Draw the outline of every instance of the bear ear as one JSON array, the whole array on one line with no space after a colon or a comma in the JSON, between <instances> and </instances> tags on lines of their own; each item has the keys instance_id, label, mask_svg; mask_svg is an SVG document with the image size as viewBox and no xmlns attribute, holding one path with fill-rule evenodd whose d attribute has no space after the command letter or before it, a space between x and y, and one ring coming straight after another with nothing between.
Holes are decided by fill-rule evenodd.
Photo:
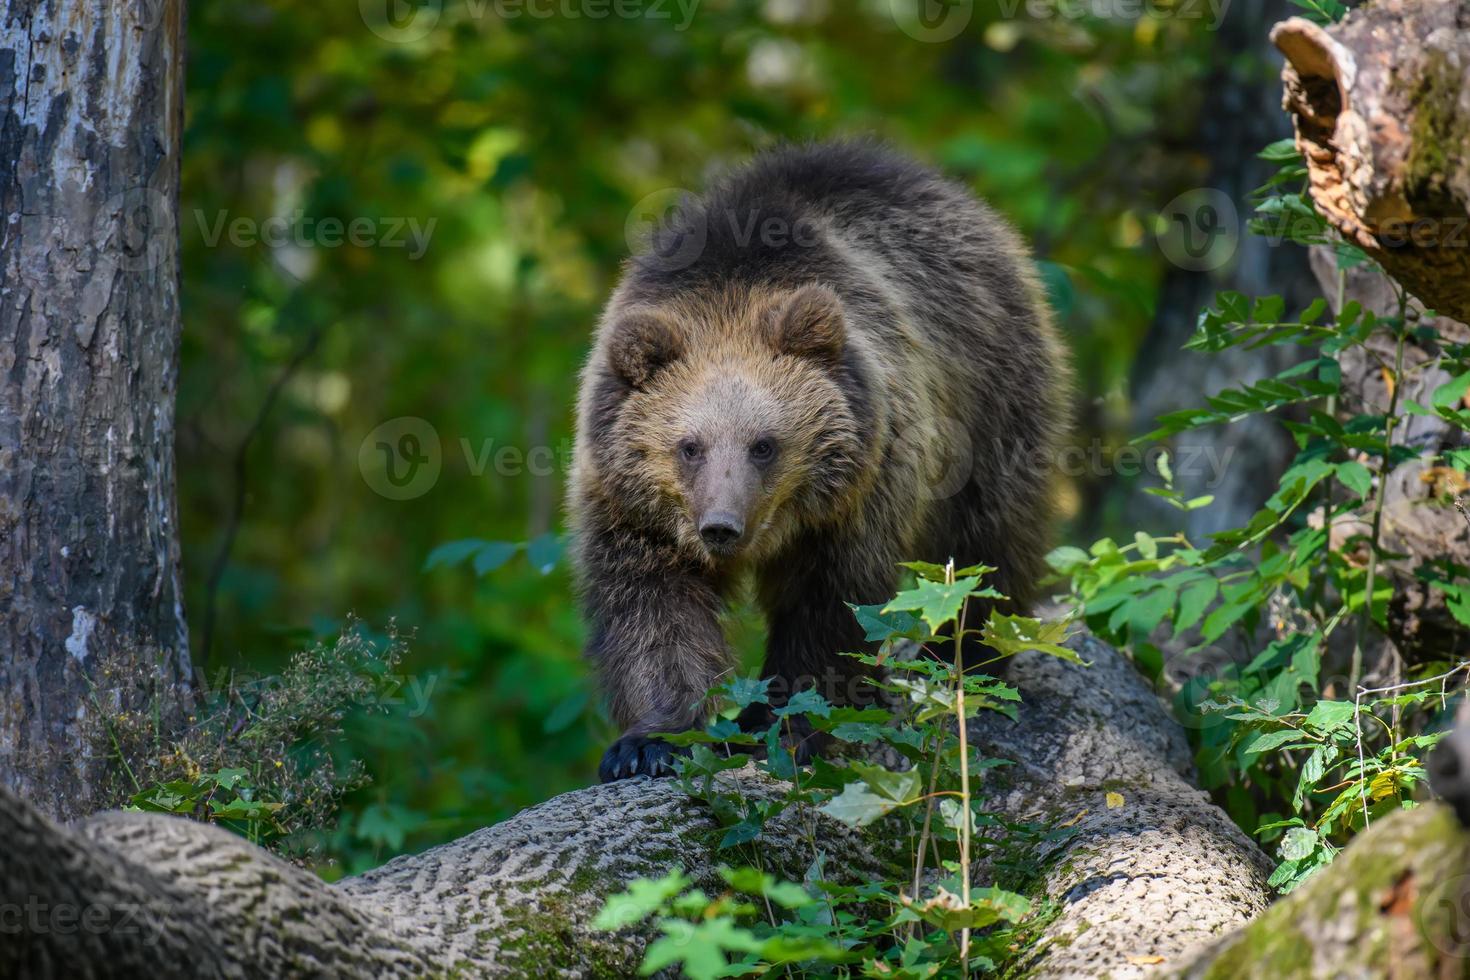
<instances>
[{"instance_id":1,"label":"bear ear","mask_svg":"<svg viewBox=\"0 0 1470 980\"><path fill-rule=\"evenodd\" d=\"M612 369L631 386L637 390L646 386L661 369L678 360L683 350L682 338L675 324L661 313L647 309L637 309L625 313L615 321L612 329L609 356Z\"/></svg>"},{"instance_id":2,"label":"bear ear","mask_svg":"<svg viewBox=\"0 0 1470 980\"><path fill-rule=\"evenodd\" d=\"M772 342L778 352L831 364L839 362L845 343L845 321L842 302L834 291L824 285L808 285L797 289L776 312L772 324Z\"/></svg>"}]
</instances>

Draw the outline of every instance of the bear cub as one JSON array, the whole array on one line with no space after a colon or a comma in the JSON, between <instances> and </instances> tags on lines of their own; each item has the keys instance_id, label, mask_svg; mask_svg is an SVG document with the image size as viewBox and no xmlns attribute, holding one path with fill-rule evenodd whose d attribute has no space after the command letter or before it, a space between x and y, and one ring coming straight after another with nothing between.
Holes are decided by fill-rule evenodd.
<instances>
[{"instance_id":1,"label":"bear cub","mask_svg":"<svg viewBox=\"0 0 1470 980\"><path fill-rule=\"evenodd\" d=\"M1068 370L1028 254L1011 227L963 187L874 142L842 142L779 148L756 158L665 218L647 251L631 259L600 321L581 380L570 504L580 589L590 630L588 650L623 734L606 753L599 771L603 781L666 772L672 747L655 736L704 724L706 691L729 676L734 665L721 628L721 612L742 581L751 580L769 632L764 668L773 704L811 686L835 703L860 703L870 696L859 662L840 654L871 649L847 603L883 603L896 589L901 560L996 565L992 583L1025 609L1043 571L1051 513L1051 472L1065 424ZM764 728L770 708L754 705L741 724Z\"/></svg>"}]
</instances>

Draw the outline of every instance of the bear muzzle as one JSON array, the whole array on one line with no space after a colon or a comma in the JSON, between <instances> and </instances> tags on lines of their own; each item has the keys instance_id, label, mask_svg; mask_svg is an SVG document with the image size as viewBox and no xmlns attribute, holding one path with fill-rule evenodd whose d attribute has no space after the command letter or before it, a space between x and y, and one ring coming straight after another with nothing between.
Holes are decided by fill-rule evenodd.
<instances>
[{"instance_id":1,"label":"bear muzzle","mask_svg":"<svg viewBox=\"0 0 1470 980\"><path fill-rule=\"evenodd\" d=\"M744 533L744 523L738 515L728 511L714 511L703 516L698 523L699 534L707 549L713 554L719 556L727 556L734 553Z\"/></svg>"}]
</instances>

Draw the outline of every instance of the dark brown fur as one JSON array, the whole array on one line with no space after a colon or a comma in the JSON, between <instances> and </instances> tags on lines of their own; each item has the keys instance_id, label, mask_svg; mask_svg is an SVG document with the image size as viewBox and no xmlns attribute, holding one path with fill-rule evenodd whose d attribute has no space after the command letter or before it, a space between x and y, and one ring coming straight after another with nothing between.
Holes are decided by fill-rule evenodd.
<instances>
[{"instance_id":1,"label":"dark brown fur","mask_svg":"<svg viewBox=\"0 0 1470 980\"><path fill-rule=\"evenodd\" d=\"M767 675L778 700L812 682L837 701L855 697L853 661L837 654L864 649L863 635L846 603L881 603L893 594L900 560L997 565L995 585L1024 607L1043 571L1051 514L1051 469L1064 424L1068 371L1024 247L1007 225L963 189L893 152L863 142L785 148L765 155L680 209L654 241L699 244L693 255L652 252L632 260L602 319L582 380L571 504L582 589L591 630L589 647L624 735L603 760L603 779L661 771L669 749L648 735L701 723L704 692L733 669L719 616L738 579L751 575L768 622ZM711 513L745 527L733 552L711 545Z\"/></svg>"}]
</instances>

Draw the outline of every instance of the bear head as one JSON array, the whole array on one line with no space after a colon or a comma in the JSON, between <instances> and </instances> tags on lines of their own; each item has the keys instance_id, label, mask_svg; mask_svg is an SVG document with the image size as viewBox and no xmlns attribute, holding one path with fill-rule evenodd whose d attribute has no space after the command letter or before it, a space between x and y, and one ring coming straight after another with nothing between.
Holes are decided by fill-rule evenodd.
<instances>
[{"instance_id":1,"label":"bear head","mask_svg":"<svg viewBox=\"0 0 1470 980\"><path fill-rule=\"evenodd\" d=\"M842 519L854 502L864 474L877 465L866 458L873 395L864 358L837 293L821 284L784 289L729 289L662 302L629 305L617 311L604 326L606 364L624 391L614 422L607 427L600 468L621 501L654 520L691 552L712 564L768 559L801 528Z\"/></svg>"}]
</instances>

